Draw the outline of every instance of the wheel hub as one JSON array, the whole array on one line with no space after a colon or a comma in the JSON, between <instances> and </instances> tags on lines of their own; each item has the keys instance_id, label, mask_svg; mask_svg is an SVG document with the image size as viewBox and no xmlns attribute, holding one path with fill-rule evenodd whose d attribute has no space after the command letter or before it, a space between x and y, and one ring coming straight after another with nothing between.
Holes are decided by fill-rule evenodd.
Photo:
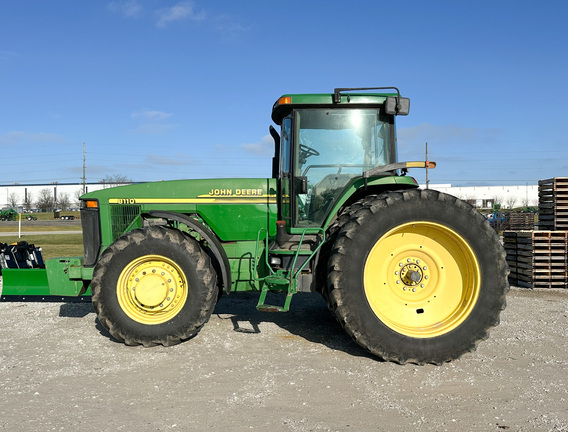
<instances>
[{"instance_id":1,"label":"wheel hub","mask_svg":"<svg viewBox=\"0 0 568 432\"><path fill-rule=\"evenodd\" d=\"M117 286L119 302L124 311L133 319L146 324L154 324L162 322L176 315L187 297L187 285L183 273L168 258L157 256L145 256L130 263L122 272Z\"/></svg>"},{"instance_id":2,"label":"wheel hub","mask_svg":"<svg viewBox=\"0 0 568 432\"><path fill-rule=\"evenodd\" d=\"M408 257L400 261L399 261L394 272L394 278L395 286L405 292L414 293L424 289L427 285L430 278L430 271L428 266L421 260L415 257Z\"/></svg>"},{"instance_id":3,"label":"wheel hub","mask_svg":"<svg viewBox=\"0 0 568 432\"><path fill-rule=\"evenodd\" d=\"M132 292L132 295L140 308L151 311L156 311L165 309L176 304L176 300L174 294L176 290L176 282L181 284L181 280L175 269L164 263L149 261L134 268L127 282Z\"/></svg>"}]
</instances>

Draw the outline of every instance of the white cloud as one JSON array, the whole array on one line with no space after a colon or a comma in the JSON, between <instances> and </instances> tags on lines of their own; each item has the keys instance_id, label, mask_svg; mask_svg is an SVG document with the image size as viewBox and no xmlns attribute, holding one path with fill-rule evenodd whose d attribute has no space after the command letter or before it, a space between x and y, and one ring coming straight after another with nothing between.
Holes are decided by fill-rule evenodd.
<instances>
[{"instance_id":1,"label":"white cloud","mask_svg":"<svg viewBox=\"0 0 568 432\"><path fill-rule=\"evenodd\" d=\"M205 18L205 12L196 12L193 3L189 1L182 1L169 8L160 10L158 13L158 20L155 25L160 28L164 28L172 22L189 19L197 21Z\"/></svg>"},{"instance_id":2,"label":"white cloud","mask_svg":"<svg viewBox=\"0 0 568 432\"><path fill-rule=\"evenodd\" d=\"M0 136L0 145L4 144L8 145L23 144L32 142L35 143L40 143L44 142L49 143L57 143L66 142L65 138L59 135L52 133L35 133L19 131L14 131Z\"/></svg>"},{"instance_id":3,"label":"white cloud","mask_svg":"<svg viewBox=\"0 0 568 432\"><path fill-rule=\"evenodd\" d=\"M398 134L399 138L406 140L424 139L428 140L468 139L468 140L474 137L477 133L477 129L463 127L452 125L439 126L426 123L424 123L417 126L399 129Z\"/></svg>"},{"instance_id":4,"label":"white cloud","mask_svg":"<svg viewBox=\"0 0 568 432\"><path fill-rule=\"evenodd\" d=\"M260 155L268 155L273 154L274 150L274 142L273 138L269 135L265 135L259 142L253 143L249 143L241 144L241 147L246 151L253 154Z\"/></svg>"},{"instance_id":5,"label":"white cloud","mask_svg":"<svg viewBox=\"0 0 568 432\"><path fill-rule=\"evenodd\" d=\"M10 61L20 56L16 53L11 51L4 50L0 50L0 61Z\"/></svg>"},{"instance_id":6,"label":"white cloud","mask_svg":"<svg viewBox=\"0 0 568 432\"><path fill-rule=\"evenodd\" d=\"M216 27L217 31L226 37L231 38L235 38L241 34L249 31L249 26L244 25L237 20L233 17L228 15L221 15L216 18Z\"/></svg>"},{"instance_id":7,"label":"white cloud","mask_svg":"<svg viewBox=\"0 0 568 432\"><path fill-rule=\"evenodd\" d=\"M157 122L162 121L172 116L173 114L155 110L145 110L143 111L134 112L130 115L133 119L143 121L150 121Z\"/></svg>"},{"instance_id":8,"label":"white cloud","mask_svg":"<svg viewBox=\"0 0 568 432\"><path fill-rule=\"evenodd\" d=\"M160 155L154 155L150 154L145 157L145 163L155 164L162 165L174 165L178 166L189 165L195 165L196 161L191 159L187 156L180 154L176 154L173 158L168 156Z\"/></svg>"},{"instance_id":9,"label":"white cloud","mask_svg":"<svg viewBox=\"0 0 568 432\"><path fill-rule=\"evenodd\" d=\"M112 2L108 4L108 9L116 13L118 13L128 18L136 18L140 15L142 11L142 7L137 0L127 0L125 1L118 1Z\"/></svg>"},{"instance_id":10,"label":"white cloud","mask_svg":"<svg viewBox=\"0 0 568 432\"><path fill-rule=\"evenodd\" d=\"M173 128L175 124L164 122L169 118L173 116L173 114L155 110L144 110L131 113L131 118L141 123L137 128L131 131L131 132L139 134L162 134L167 132Z\"/></svg>"},{"instance_id":11,"label":"white cloud","mask_svg":"<svg viewBox=\"0 0 568 432\"><path fill-rule=\"evenodd\" d=\"M492 142L501 131L498 129L489 129L465 127L456 125L435 125L424 123L422 124L408 128L402 128L398 130L398 135L399 139L407 141L421 140L426 141L436 141L443 142L464 143Z\"/></svg>"},{"instance_id":12,"label":"white cloud","mask_svg":"<svg viewBox=\"0 0 568 432\"><path fill-rule=\"evenodd\" d=\"M136 134L163 134L171 130L175 125L171 124L150 123L146 123L141 125L137 128L131 131Z\"/></svg>"}]
</instances>

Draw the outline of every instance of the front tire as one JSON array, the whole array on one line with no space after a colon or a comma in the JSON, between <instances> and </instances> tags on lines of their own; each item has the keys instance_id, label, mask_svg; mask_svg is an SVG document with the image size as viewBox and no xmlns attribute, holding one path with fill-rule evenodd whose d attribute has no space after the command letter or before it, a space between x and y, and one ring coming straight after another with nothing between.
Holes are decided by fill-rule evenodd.
<instances>
[{"instance_id":1,"label":"front tire","mask_svg":"<svg viewBox=\"0 0 568 432\"><path fill-rule=\"evenodd\" d=\"M159 344L166 346L174 345L194 336L209 318L215 306L217 295L216 275L209 257L196 240L180 231L163 227L152 227L132 231L120 237L104 251L95 268L91 285L93 305L100 321L113 337L130 345L152 346Z\"/></svg>"},{"instance_id":2,"label":"front tire","mask_svg":"<svg viewBox=\"0 0 568 432\"><path fill-rule=\"evenodd\" d=\"M400 363L429 363L440 364L458 358L466 352L473 351L479 342L487 338L489 329L499 323L499 316L506 304L505 295L508 290L506 257L498 238L485 219L474 208L452 196L431 190L410 190L398 192L390 192L356 203L357 209L353 211L345 210L351 215L339 229L329 261L328 276L328 303L344 328L360 345L381 358Z\"/></svg>"}]
</instances>

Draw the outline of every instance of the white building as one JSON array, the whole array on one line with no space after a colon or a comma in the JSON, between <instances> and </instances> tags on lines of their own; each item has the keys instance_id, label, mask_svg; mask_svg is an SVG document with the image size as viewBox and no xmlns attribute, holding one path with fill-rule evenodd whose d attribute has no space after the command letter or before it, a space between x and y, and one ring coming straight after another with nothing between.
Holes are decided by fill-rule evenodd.
<instances>
[{"instance_id":1,"label":"white building","mask_svg":"<svg viewBox=\"0 0 568 432\"><path fill-rule=\"evenodd\" d=\"M533 206L538 206L538 185L527 185L491 186L471 186L463 187L453 186L449 184L431 184L429 188L453 195L463 200L468 202L478 208L491 208L493 204L501 204L501 208L509 208Z\"/></svg>"},{"instance_id":2,"label":"white building","mask_svg":"<svg viewBox=\"0 0 568 432\"><path fill-rule=\"evenodd\" d=\"M501 204L501 208L508 208L538 205L538 185L492 186L477 186L457 187L450 184L431 184L429 188L453 195L474 205L478 208L491 208L494 203ZM35 204L42 190L48 189L52 195L55 202L59 202L63 194L67 194L71 207L78 207L78 198L82 193L84 186L80 183L53 183L49 184L19 185L0 185L0 208L11 207L12 198L16 199L19 207L24 208L24 204L30 196L33 205L29 208L36 208ZM93 191L110 187L109 183L87 183L85 187L87 192Z\"/></svg>"},{"instance_id":3,"label":"white building","mask_svg":"<svg viewBox=\"0 0 568 432\"><path fill-rule=\"evenodd\" d=\"M80 183L51 183L49 184L30 184L22 185L18 184L6 185L0 185L0 208L13 207L12 203L15 201L17 205L15 209L19 211L30 208L37 208L36 203L41 194L48 191L54 202L60 202L63 197L67 197L69 203L69 207L79 207L78 197L83 194L83 185ZM85 192L90 192L114 186L116 184L101 183L85 183ZM24 205L29 202L30 206Z\"/></svg>"}]
</instances>

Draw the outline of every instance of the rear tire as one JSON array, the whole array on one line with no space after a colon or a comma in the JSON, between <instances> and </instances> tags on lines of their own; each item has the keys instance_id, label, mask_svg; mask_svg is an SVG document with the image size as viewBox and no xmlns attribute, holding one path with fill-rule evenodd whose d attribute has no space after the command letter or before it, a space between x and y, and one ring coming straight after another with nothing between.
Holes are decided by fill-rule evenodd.
<instances>
[{"instance_id":1,"label":"rear tire","mask_svg":"<svg viewBox=\"0 0 568 432\"><path fill-rule=\"evenodd\" d=\"M357 343L383 359L400 363L439 364L459 358L462 354L474 350L479 342L487 338L489 329L499 323L499 316L506 304L505 295L509 288L507 280L508 270L503 249L495 232L484 218L470 205L452 196L431 190L409 190L385 193L353 204L355 211L345 210L350 216L340 227L331 252L328 269L327 302L341 324Z\"/></svg>"},{"instance_id":2,"label":"rear tire","mask_svg":"<svg viewBox=\"0 0 568 432\"><path fill-rule=\"evenodd\" d=\"M194 336L210 317L217 299L216 275L209 257L196 240L176 230L163 227L152 227L132 231L120 237L104 251L95 268L91 285L93 305L100 321L113 337L130 345L142 344L147 347L159 344L166 346L174 345Z\"/></svg>"}]
</instances>

